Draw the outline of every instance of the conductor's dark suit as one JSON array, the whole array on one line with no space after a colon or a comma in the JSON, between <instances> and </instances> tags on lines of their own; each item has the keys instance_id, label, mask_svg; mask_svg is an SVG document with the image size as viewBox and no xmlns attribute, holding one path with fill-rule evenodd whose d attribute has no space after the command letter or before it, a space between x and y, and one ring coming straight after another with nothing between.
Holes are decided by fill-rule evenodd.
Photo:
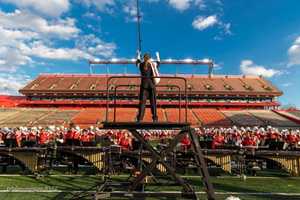
<instances>
[{"instance_id":1,"label":"conductor's dark suit","mask_svg":"<svg viewBox=\"0 0 300 200\"><path fill-rule=\"evenodd\" d=\"M139 109L138 113L137 118L138 121L142 121L145 113L145 105L146 107L147 96L149 96L149 101L150 99L152 117L153 121L157 121L158 119L157 115L156 96L156 89L155 84L153 78L153 74L152 67L150 61L146 62L142 62L139 60L137 60L137 66L139 67L141 75L142 76L141 81L139 99ZM157 68L159 64L160 63L157 63Z\"/></svg>"}]
</instances>

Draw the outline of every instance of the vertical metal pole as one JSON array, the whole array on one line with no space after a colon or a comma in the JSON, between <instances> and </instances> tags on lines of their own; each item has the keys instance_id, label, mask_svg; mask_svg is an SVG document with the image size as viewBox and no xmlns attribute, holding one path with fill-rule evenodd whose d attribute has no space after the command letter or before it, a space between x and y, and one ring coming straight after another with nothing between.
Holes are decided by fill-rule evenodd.
<instances>
[{"instance_id":1,"label":"vertical metal pole","mask_svg":"<svg viewBox=\"0 0 300 200\"><path fill-rule=\"evenodd\" d=\"M107 86L106 91L107 95L106 110L106 122L110 121L109 120L108 118L109 112L108 114L109 110L109 97L110 99L109 94L109 87L110 79L112 78L108 77L107 80L107 81L106 85L107 83L106 88Z\"/></svg>"},{"instance_id":2,"label":"vertical metal pole","mask_svg":"<svg viewBox=\"0 0 300 200\"><path fill-rule=\"evenodd\" d=\"M181 123L181 98L182 94L181 96L181 90L179 86L179 123Z\"/></svg>"},{"instance_id":3,"label":"vertical metal pole","mask_svg":"<svg viewBox=\"0 0 300 200\"><path fill-rule=\"evenodd\" d=\"M117 86L115 86L114 95L114 124L116 121L116 105L117 91Z\"/></svg>"},{"instance_id":4,"label":"vertical metal pole","mask_svg":"<svg viewBox=\"0 0 300 200\"><path fill-rule=\"evenodd\" d=\"M208 68L209 70L208 74L210 79L212 76L214 64L212 63L210 65L209 63L209 68Z\"/></svg>"},{"instance_id":5,"label":"vertical metal pole","mask_svg":"<svg viewBox=\"0 0 300 200\"><path fill-rule=\"evenodd\" d=\"M90 62L89 64L90 74L93 74L92 64Z\"/></svg>"},{"instance_id":6,"label":"vertical metal pole","mask_svg":"<svg viewBox=\"0 0 300 200\"><path fill-rule=\"evenodd\" d=\"M141 54L142 49L142 45L141 32L141 17L140 13L139 0L136 0L137 12L137 28L138 44L138 50Z\"/></svg>"},{"instance_id":7,"label":"vertical metal pole","mask_svg":"<svg viewBox=\"0 0 300 200\"><path fill-rule=\"evenodd\" d=\"M185 89L185 93L184 91L185 95L185 105L186 103L185 108L185 122L188 123L188 101L187 86L187 81L184 77Z\"/></svg>"}]
</instances>

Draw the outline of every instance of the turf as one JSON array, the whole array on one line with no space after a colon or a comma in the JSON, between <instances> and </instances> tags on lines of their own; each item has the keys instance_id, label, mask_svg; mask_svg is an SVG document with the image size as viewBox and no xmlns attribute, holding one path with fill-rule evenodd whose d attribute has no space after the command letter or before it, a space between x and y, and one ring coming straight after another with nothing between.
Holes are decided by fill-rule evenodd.
<instances>
[{"instance_id":1,"label":"turf","mask_svg":"<svg viewBox=\"0 0 300 200\"><path fill-rule=\"evenodd\" d=\"M75 190L85 190L90 188L96 182L101 182L101 176L54 176L44 177L37 179L32 176L0 176L0 190L22 189L53 190L61 190L65 192L59 193L14 193L10 192L0 193L0 199L6 199L10 200L17 199L27 199L31 200L40 199L68 199L71 197L70 193ZM211 179L217 192L233 192L256 193L300 193L300 178L282 177L252 177L242 180L237 177L212 177ZM289 199L300 199L300 196L296 197L290 196L263 196L256 194L250 195L234 195L246 200ZM174 186L152 186L150 185L146 187L147 190L164 191L176 191L180 190L180 187ZM197 178L188 178L192 183L199 186L196 189L203 191L201 184ZM225 199L225 197L230 195L218 195L218 199ZM125 179L125 177L114 177L114 179ZM203 195L201 195L204 199Z\"/></svg>"}]
</instances>

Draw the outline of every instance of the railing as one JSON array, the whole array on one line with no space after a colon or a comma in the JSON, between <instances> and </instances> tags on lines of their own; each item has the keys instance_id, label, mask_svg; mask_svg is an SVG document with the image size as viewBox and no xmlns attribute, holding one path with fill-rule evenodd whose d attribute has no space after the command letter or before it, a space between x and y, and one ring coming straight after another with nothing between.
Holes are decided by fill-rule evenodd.
<instances>
[{"instance_id":1,"label":"railing","mask_svg":"<svg viewBox=\"0 0 300 200\"><path fill-rule=\"evenodd\" d=\"M106 90L107 95L106 110L106 122L109 122L109 118L110 98L110 94L112 90L111 87L112 85L110 84L111 80L115 79L119 79L138 78L143 78L143 76L112 76L107 79ZM185 101L184 108L185 106L185 123L187 123L188 117L187 118L188 112L188 104L187 85L187 80L183 77L165 76L161 76L163 77L154 77L152 78L169 79L175 79L180 80L184 82L184 91L183 89ZM172 85L157 85L154 87L170 87L177 88L179 92L179 122L181 122L181 111L182 105L181 103L182 91L180 87L180 86L174 84ZM116 120L116 103L117 89L120 87L139 86L137 85L133 85L127 84L129 85L124 85L120 84L122 85L113 85L114 87L114 103L113 101L114 109L114 116L113 121L115 124Z\"/></svg>"},{"instance_id":2,"label":"railing","mask_svg":"<svg viewBox=\"0 0 300 200\"><path fill-rule=\"evenodd\" d=\"M114 91L114 116L113 121L116 122L116 111L117 89L120 87L140 87L140 85L135 85L137 84L133 85L130 84L126 85L116 85ZM157 85L156 88L159 87L168 87L177 88L179 93L179 122L181 122L181 107L182 107L181 103L181 99L182 95L180 87L176 85ZM124 91L123 89L122 91Z\"/></svg>"}]
</instances>

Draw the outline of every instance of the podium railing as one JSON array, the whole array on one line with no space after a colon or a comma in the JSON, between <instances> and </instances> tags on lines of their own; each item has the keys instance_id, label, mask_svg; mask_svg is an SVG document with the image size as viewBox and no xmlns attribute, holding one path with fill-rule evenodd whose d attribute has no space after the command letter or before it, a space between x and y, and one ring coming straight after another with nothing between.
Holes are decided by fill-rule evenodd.
<instances>
[{"instance_id":1,"label":"podium railing","mask_svg":"<svg viewBox=\"0 0 300 200\"><path fill-rule=\"evenodd\" d=\"M116 107L117 89L121 87L130 87L134 86L135 87L140 86L136 84L119 84L121 85L115 84L111 84L112 79L128 79L139 78L139 79L143 78L147 78L149 77L137 76L112 76L107 79L106 90L107 95L106 108L106 122L109 122L109 111L111 102L110 99L111 98L110 94L113 92L114 96L113 97L113 104L114 108L113 115L113 121L115 124L116 120ZM187 84L187 80L183 77L165 76L161 76L159 77L152 77L154 78L179 80L183 82L184 82L184 87L183 91L184 97L185 120L186 124L188 119L187 117L188 113L188 105ZM179 101L179 122L181 122L182 96L182 91L180 86L175 84L158 84L157 83L156 88L161 87L169 87L176 88L178 89ZM115 86L113 88L113 90L111 86Z\"/></svg>"}]
</instances>

